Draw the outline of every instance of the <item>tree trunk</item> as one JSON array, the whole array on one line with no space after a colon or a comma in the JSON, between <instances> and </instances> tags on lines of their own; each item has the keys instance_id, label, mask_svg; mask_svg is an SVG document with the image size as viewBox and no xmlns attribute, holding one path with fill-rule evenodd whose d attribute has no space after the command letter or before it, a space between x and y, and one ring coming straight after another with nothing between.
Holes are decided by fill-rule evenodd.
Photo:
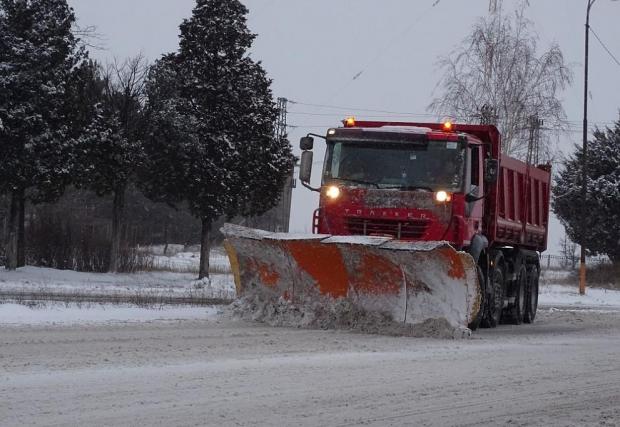
<instances>
[{"instance_id":1,"label":"tree trunk","mask_svg":"<svg viewBox=\"0 0 620 427\"><path fill-rule=\"evenodd\" d=\"M6 270L16 270L18 263L18 252L17 248L18 244L18 225L19 209L18 192L14 190L11 195L8 230L8 234L6 244Z\"/></svg>"},{"instance_id":2,"label":"tree trunk","mask_svg":"<svg viewBox=\"0 0 620 427\"><path fill-rule=\"evenodd\" d=\"M125 196L126 187L123 186L116 189L114 193L112 220L112 231L111 242L110 259L109 272L118 272L120 264L120 252L121 236L123 213L124 212Z\"/></svg>"},{"instance_id":3,"label":"tree trunk","mask_svg":"<svg viewBox=\"0 0 620 427\"><path fill-rule=\"evenodd\" d=\"M24 267L26 263L25 260L25 197L25 193L22 188L18 193L18 227L17 250L17 267Z\"/></svg>"},{"instance_id":4,"label":"tree trunk","mask_svg":"<svg viewBox=\"0 0 620 427\"><path fill-rule=\"evenodd\" d=\"M164 226L164 245L163 254L164 256L167 255L168 245L168 240L169 238L168 234L169 224L167 219Z\"/></svg>"},{"instance_id":5,"label":"tree trunk","mask_svg":"<svg viewBox=\"0 0 620 427\"><path fill-rule=\"evenodd\" d=\"M200 263L199 275L198 279L209 278L209 265L210 243L209 238L212 224L211 220L204 218L202 220L201 244Z\"/></svg>"}]
</instances>

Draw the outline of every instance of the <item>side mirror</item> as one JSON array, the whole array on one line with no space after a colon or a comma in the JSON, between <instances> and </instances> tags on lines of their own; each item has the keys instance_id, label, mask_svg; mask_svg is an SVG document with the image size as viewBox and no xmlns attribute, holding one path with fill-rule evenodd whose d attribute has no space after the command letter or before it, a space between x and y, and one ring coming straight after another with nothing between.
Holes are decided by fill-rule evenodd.
<instances>
[{"instance_id":1,"label":"side mirror","mask_svg":"<svg viewBox=\"0 0 620 427\"><path fill-rule=\"evenodd\" d=\"M310 183L312 170L313 156L313 151L303 151L301 157L299 174L299 178L302 183Z\"/></svg>"},{"instance_id":2,"label":"side mirror","mask_svg":"<svg viewBox=\"0 0 620 427\"><path fill-rule=\"evenodd\" d=\"M305 151L306 150L312 150L313 148L313 144L314 140L313 137L309 136L305 136L300 139L300 146L301 150Z\"/></svg>"},{"instance_id":3,"label":"side mirror","mask_svg":"<svg viewBox=\"0 0 620 427\"><path fill-rule=\"evenodd\" d=\"M497 159L486 159L485 161L484 182L491 184L496 182L498 178L499 168L499 163Z\"/></svg>"},{"instance_id":4,"label":"side mirror","mask_svg":"<svg viewBox=\"0 0 620 427\"><path fill-rule=\"evenodd\" d=\"M465 199L465 200L467 203L471 203L477 201L481 199L477 194L473 194L473 192L466 194Z\"/></svg>"}]
</instances>

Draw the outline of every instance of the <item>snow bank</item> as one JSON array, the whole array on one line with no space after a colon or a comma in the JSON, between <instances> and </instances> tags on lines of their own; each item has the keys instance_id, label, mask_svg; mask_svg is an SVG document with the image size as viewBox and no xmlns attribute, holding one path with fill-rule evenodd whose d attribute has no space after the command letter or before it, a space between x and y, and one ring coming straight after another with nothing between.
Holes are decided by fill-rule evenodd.
<instances>
[{"instance_id":1,"label":"snow bank","mask_svg":"<svg viewBox=\"0 0 620 427\"><path fill-rule=\"evenodd\" d=\"M138 250L147 254L158 255L164 255L164 248L168 256L173 256L178 253L185 251L185 245L179 244L168 244L166 249L167 246L163 245L158 245L138 246Z\"/></svg>"},{"instance_id":2,"label":"snow bank","mask_svg":"<svg viewBox=\"0 0 620 427\"><path fill-rule=\"evenodd\" d=\"M68 325L73 324L146 322L166 320L200 320L218 318L218 308L212 307L188 307L170 306L154 309L141 308L125 305L92 305L84 306L57 304L47 304L36 307L31 307L15 304L0 304L0 325L32 325L51 324Z\"/></svg>"},{"instance_id":3,"label":"snow bank","mask_svg":"<svg viewBox=\"0 0 620 427\"><path fill-rule=\"evenodd\" d=\"M154 266L160 269L166 269L172 271L194 272L198 272L200 261L200 252L178 252L171 256L157 255L153 255L153 260ZM209 260L211 268L217 271L226 273L230 272L230 265L228 257L225 253L218 250L219 251L212 251Z\"/></svg>"},{"instance_id":4,"label":"snow bank","mask_svg":"<svg viewBox=\"0 0 620 427\"><path fill-rule=\"evenodd\" d=\"M14 271L10 271L0 268L0 292L40 292L93 294L102 295L129 295L144 294L162 296L189 296L232 299L236 294L232 275L224 274L213 274L209 283L195 281L197 275L189 273L157 272L146 272L127 274L99 273L89 273L33 267L24 267Z\"/></svg>"},{"instance_id":5,"label":"snow bank","mask_svg":"<svg viewBox=\"0 0 620 427\"><path fill-rule=\"evenodd\" d=\"M267 298L263 295L257 293L239 299L232 304L232 314L245 320L256 321L266 323L272 326L280 326L304 328L335 329L342 329L364 333L396 336L427 337L448 339L465 338L471 336L471 331L466 328L458 328L453 326L445 319L429 319L424 322L416 324L408 324L394 321L388 314L377 312L370 312L357 307L348 300L344 299L333 300L325 299L304 304L294 304L281 298L277 300Z\"/></svg>"}]
</instances>

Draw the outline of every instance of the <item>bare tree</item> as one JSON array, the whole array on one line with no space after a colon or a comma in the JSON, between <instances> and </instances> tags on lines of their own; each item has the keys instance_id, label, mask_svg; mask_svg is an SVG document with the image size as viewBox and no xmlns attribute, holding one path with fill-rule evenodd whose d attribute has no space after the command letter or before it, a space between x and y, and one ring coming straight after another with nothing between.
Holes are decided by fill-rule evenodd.
<instances>
[{"instance_id":1,"label":"bare tree","mask_svg":"<svg viewBox=\"0 0 620 427\"><path fill-rule=\"evenodd\" d=\"M97 27L91 25L82 27L75 22L72 28L72 32L73 36L77 38L78 41L82 47L91 49L96 50L105 50L105 38L102 34L97 31Z\"/></svg>"},{"instance_id":2,"label":"bare tree","mask_svg":"<svg viewBox=\"0 0 620 427\"><path fill-rule=\"evenodd\" d=\"M538 54L537 46L539 39L531 23L524 15L528 3L522 2L513 13L506 15L495 13L478 21L464 41L449 55L440 59L439 67L444 73L436 88L440 93L427 108L440 116L449 116L468 123L479 122L496 124L503 135L503 152L523 159L527 152L531 118L536 115L545 122L545 131L541 135L541 154L548 159L551 153L550 144L553 135L557 137L566 126L565 113L559 97L561 92L571 83L572 74L558 45L554 43L545 52Z\"/></svg>"},{"instance_id":3,"label":"bare tree","mask_svg":"<svg viewBox=\"0 0 620 427\"><path fill-rule=\"evenodd\" d=\"M145 126L143 110L145 99L145 79L149 68L142 54L121 63L116 61L100 71L101 92L99 96L99 113L88 131L88 136L84 138L80 162L83 172L82 185L94 190L99 196L113 194L112 233L109 270L113 272L118 271L121 242L121 233L125 203L125 195L129 184L134 178L141 159L141 143Z\"/></svg>"}]
</instances>

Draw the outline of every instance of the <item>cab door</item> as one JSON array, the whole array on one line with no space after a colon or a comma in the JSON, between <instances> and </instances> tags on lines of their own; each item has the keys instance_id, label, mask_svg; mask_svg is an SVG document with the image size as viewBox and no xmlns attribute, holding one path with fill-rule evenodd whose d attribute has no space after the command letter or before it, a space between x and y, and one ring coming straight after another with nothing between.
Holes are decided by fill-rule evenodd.
<instances>
[{"instance_id":1,"label":"cab door","mask_svg":"<svg viewBox=\"0 0 620 427\"><path fill-rule=\"evenodd\" d=\"M468 171L466 181L465 194L471 201L466 202L466 212L469 236L482 232L482 221L484 206L483 160L483 155L482 146L478 144L468 146Z\"/></svg>"}]
</instances>

